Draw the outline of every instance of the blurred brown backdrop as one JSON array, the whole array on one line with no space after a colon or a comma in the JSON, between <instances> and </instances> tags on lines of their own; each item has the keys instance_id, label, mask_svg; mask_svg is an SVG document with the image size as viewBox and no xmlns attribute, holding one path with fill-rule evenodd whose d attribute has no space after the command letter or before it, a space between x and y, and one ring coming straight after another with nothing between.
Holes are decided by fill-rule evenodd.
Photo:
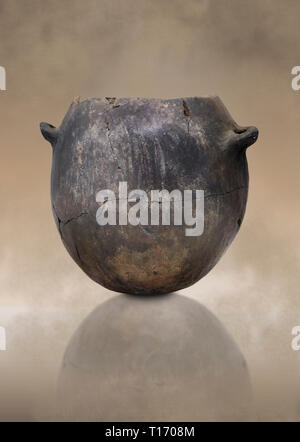
<instances>
[{"instance_id":1,"label":"blurred brown backdrop","mask_svg":"<svg viewBox=\"0 0 300 442\"><path fill-rule=\"evenodd\" d=\"M300 64L299 2L294 0L86 0L0 0L0 65L7 69L7 92L0 91L1 205L1 224L0 325L5 326L7 334L7 352L0 352L0 418L52 419L54 383L65 346L79 323L95 306L114 295L88 279L69 257L60 240L51 213L49 191L51 151L39 133L39 121L46 121L59 125L73 97L108 96L179 97L214 94L220 96L237 122L243 125L254 124L260 129L260 140L248 150L250 189L246 216L239 235L215 269L204 279L183 293L198 300L215 313L238 343L247 360L251 374L259 418L275 420L300 420L300 353L291 350L291 328L300 324L299 263L299 125L300 93L291 89L291 67Z\"/></svg>"}]
</instances>

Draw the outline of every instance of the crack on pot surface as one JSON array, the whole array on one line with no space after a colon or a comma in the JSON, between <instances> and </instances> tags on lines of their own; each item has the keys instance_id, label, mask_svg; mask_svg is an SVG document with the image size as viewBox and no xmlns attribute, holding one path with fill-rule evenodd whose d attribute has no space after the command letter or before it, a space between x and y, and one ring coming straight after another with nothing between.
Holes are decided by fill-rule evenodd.
<instances>
[{"instance_id":1,"label":"crack on pot surface","mask_svg":"<svg viewBox=\"0 0 300 442\"><path fill-rule=\"evenodd\" d=\"M237 188L236 188L229 191L223 192L225 193L211 194L207 195L203 198L217 197L222 196L226 196L224 195L230 194L236 191L238 191L244 189L248 189L248 187L246 186L242 186Z\"/></svg>"},{"instance_id":2,"label":"crack on pot surface","mask_svg":"<svg viewBox=\"0 0 300 442\"><path fill-rule=\"evenodd\" d=\"M183 109L184 109L183 111L185 116L187 120L187 130L189 134L190 126L190 119L191 113L190 115L190 110L186 101L184 99L183 101Z\"/></svg>"},{"instance_id":3,"label":"crack on pot surface","mask_svg":"<svg viewBox=\"0 0 300 442\"><path fill-rule=\"evenodd\" d=\"M204 195L204 198L217 197L222 196L244 189L248 189L248 187L246 186L242 186L220 193L219 193ZM130 202L129 197L125 198L115 197L112 199L109 197L107 197L106 202L109 201L117 201L115 202L122 201L127 201L130 203L134 204L136 202L140 202L138 201L131 201ZM147 197L149 200L149 204L160 204L160 205L164 202L160 199L158 200L156 199L152 199L150 195L146 191ZM198 198L193 196L192 200L201 200L202 198L203 197ZM99 204L102 205L103 203Z\"/></svg>"},{"instance_id":4,"label":"crack on pot surface","mask_svg":"<svg viewBox=\"0 0 300 442\"><path fill-rule=\"evenodd\" d=\"M106 125L107 135L108 142L113 155L114 157L114 153L110 138L110 126L108 121L106 121Z\"/></svg>"},{"instance_id":5,"label":"crack on pot surface","mask_svg":"<svg viewBox=\"0 0 300 442\"><path fill-rule=\"evenodd\" d=\"M110 139L111 133L110 125L108 120L106 120L106 132L107 138L112 154L112 155L117 163L118 165L118 160L115 153ZM119 169L119 166L118 167Z\"/></svg>"},{"instance_id":6,"label":"crack on pot surface","mask_svg":"<svg viewBox=\"0 0 300 442\"><path fill-rule=\"evenodd\" d=\"M113 106L116 100L116 97L105 97L108 102L111 106Z\"/></svg>"},{"instance_id":7,"label":"crack on pot surface","mask_svg":"<svg viewBox=\"0 0 300 442\"><path fill-rule=\"evenodd\" d=\"M74 247L79 261L83 264L83 262L80 256L80 254L77 246L74 242Z\"/></svg>"},{"instance_id":8,"label":"crack on pot surface","mask_svg":"<svg viewBox=\"0 0 300 442\"><path fill-rule=\"evenodd\" d=\"M116 101L116 97L105 97L105 98L109 104L113 109L116 108L120 107L120 105L116 105L115 103Z\"/></svg>"},{"instance_id":9,"label":"crack on pot surface","mask_svg":"<svg viewBox=\"0 0 300 442\"><path fill-rule=\"evenodd\" d=\"M61 225L62 221L57 215L56 210L54 204L52 204L52 208L55 216L57 220L58 226L58 230L61 238L63 237L61 229Z\"/></svg>"},{"instance_id":10,"label":"crack on pot surface","mask_svg":"<svg viewBox=\"0 0 300 442\"><path fill-rule=\"evenodd\" d=\"M88 215L88 212L83 212L81 213L77 216L71 218L65 221L61 221L60 219L60 221L63 225L64 226L73 221L76 220L82 216Z\"/></svg>"}]
</instances>

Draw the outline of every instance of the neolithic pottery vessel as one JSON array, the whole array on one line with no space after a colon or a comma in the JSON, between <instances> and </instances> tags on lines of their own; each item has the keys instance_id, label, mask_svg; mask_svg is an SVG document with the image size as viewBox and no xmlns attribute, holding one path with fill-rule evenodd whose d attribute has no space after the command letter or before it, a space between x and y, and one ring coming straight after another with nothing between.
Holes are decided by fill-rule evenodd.
<instances>
[{"instance_id":1,"label":"neolithic pottery vessel","mask_svg":"<svg viewBox=\"0 0 300 442\"><path fill-rule=\"evenodd\" d=\"M42 135L53 145L53 159L51 181L51 191L53 214L64 245L77 264L96 282L114 291L136 294L161 294L185 288L196 282L210 271L230 244L240 227L245 211L248 189L248 171L245 149L256 141L259 131L254 127L240 127L235 123L218 97L196 98L181 99L95 98L72 103L59 129L41 122Z\"/></svg>"}]
</instances>

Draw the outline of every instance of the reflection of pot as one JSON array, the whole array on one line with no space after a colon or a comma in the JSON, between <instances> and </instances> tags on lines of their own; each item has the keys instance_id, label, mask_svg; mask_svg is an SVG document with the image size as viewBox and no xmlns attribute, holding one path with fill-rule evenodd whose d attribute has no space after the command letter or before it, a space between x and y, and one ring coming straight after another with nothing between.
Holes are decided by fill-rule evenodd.
<instances>
[{"instance_id":1,"label":"reflection of pot","mask_svg":"<svg viewBox=\"0 0 300 442\"><path fill-rule=\"evenodd\" d=\"M197 302L180 295L172 294L158 297L119 295L101 304L86 318L73 335L66 349L58 380L57 391L58 412L61 418L69 421L80 420L124 421L128 422L137 421L170 421L238 421L253 420L255 416L249 374L245 360L240 350L219 320L203 306Z\"/></svg>"},{"instance_id":2,"label":"reflection of pot","mask_svg":"<svg viewBox=\"0 0 300 442\"><path fill-rule=\"evenodd\" d=\"M218 97L170 99L88 99L80 103L72 104L59 129L41 122L42 135L53 145L53 158L51 192L54 217L63 242L70 254L80 267L95 281L110 289L121 292L140 294L166 293L184 288L194 283L210 271L232 241L240 226L244 215L248 189L248 172L245 150L256 141L258 132L255 127L241 128L233 120ZM96 202L96 195L100 190L110 189L118 196L119 182L128 182L128 190L142 189L150 196L151 190L188 190L204 190L204 233L199 236L185 236L186 225L152 226L114 225L98 226L95 215L100 205Z\"/></svg>"}]
</instances>

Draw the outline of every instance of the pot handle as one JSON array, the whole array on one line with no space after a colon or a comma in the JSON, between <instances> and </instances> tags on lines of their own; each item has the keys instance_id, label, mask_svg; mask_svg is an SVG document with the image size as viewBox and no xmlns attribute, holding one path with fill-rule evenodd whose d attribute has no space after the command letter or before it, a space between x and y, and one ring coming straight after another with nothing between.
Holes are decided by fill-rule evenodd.
<instances>
[{"instance_id":1,"label":"pot handle","mask_svg":"<svg viewBox=\"0 0 300 442\"><path fill-rule=\"evenodd\" d=\"M52 125L44 122L40 123L40 129L42 134L44 138L52 144L52 145L56 143L58 136L59 130Z\"/></svg>"},{"instance_id":2,"label":"pot handle","mask_svg":"<svg viewBox=\"0 0 300 442\"><path fill-rule=\"evenodd\" d=\"M254 126L244 127L236 126L236 127L233 134L231 134L229 141L229 147L235 149L246 149L250 146L255 143L258 137L258 129Z\"/></svg>"}]
</instances>

